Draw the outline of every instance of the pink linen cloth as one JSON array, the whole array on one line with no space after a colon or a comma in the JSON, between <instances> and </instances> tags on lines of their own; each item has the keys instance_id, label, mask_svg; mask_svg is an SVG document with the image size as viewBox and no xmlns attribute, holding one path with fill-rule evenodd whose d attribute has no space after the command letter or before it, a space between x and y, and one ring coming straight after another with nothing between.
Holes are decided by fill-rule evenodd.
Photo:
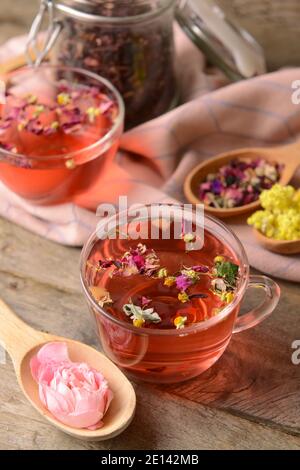
<instances>
[{"instance_id":1,"label":"pink linen cloth","mask_svg":"<svg viewBox=\"0 0 300 470\"><path fill-rule=\"evenodd\" d=\"M206 70L203 56L180 30L176 30L176 41L178 76L182 105L162 116L125 133L121 140L120 149L113 164L99 168L99 178L96 184L85 193L75 197L73 203L44 207L32 205L11 192L0 183L0 215L54 241L69 245L82 245L97 223L95 208L102 202L117 203L119 194L128 194L129 203L165 202L173 199L184 201L182 186L186 173L201 161L222 152L242 147L278 145L296 140L300 131L300 106L292 104L292 82L300 77L300 69L288 69L226 86L226 82L221 74ZM245 224L245 220L229 220L229 224L244 244L251 265L268 274L284 279L300 282L300 256L283 256L270 253L257 244L250 228ZM24 41L20 38L13 38L0 48L0 62L22 51ZM293 182L299 186L300 174Z\"/></svg>"}]
</instances>

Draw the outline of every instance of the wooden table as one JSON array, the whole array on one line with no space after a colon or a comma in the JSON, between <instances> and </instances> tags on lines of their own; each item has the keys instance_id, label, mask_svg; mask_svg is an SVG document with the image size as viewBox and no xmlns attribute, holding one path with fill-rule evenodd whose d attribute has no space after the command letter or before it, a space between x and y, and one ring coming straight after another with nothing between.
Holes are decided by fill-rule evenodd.
<instances>
[{"instance_id":1,"label":"wooden table","mask_svg":"<svg viewBox=\"0 0 300 470\"><path fill-rule=\"evenodd\" d=\"M168 386L135 385L138 401L136 417L126 432L113 440L100 443L86 443L77 441L57 431L41 418L31 407L19 389L10 359L0 367L0 449L228 449L300 449L300 367L291 363L291 344L296 339L300 339L300 291L298 285L281 281L282 297L279 306L273 316L255 329L235 336L226 352L217 364L198 378L183 384ZM79 250L56 245L0 218L0 294L22 318L36 328L77 339L98 346L80 289L78 275ZM0 43L9 37L26 31L36 8L37 0L27 0L24 11L24 0L0 0L0 18L1 22ZM253 299L249 298L245 305L249 307Z\"/></svg>"},{"instance_id":2,"label":"wooden table","mask_svg":"<svg viewBox=\"0 0 300 470\"><path fill-rule=\"evenodd\" d=\"M218 363L200 377L185 383L167 386L135 385L138 400L136 416L128 430L115 439L100 443L90 443L77 441L57 431L32 409L20 390L16 381L11 361L7 357L7 363L0 365L0 449L209 449L300 449L300 367L291 363L291 344L296 339L300 339L300 292L299 285L281 281L282 297L276 312L262 324L254 329L235 336L227 350ZM74 338L99 347L79 285L78 264L80 250L61 246L39 237L5 220L0 219L0 295L26 321L36 328L53 333ZM250 297L245 306L249 306L254 301Z\"/></svg>"}]
</instances>

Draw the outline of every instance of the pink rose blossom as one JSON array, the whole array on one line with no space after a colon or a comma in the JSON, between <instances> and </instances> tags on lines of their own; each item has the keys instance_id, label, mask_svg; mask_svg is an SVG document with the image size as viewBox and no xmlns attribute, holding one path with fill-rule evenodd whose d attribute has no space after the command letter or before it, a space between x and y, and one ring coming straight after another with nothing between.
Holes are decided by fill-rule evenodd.
<instances>
[{"instance_id":1,"label":"pink rose blossom","mask_svg":"<svg viewBox=\"0 0 300 470\"><path fill-rule=\"evenodd\" d=\"M77 363L71 362L68 355L67 344L62 342L54 342L47 344L40 349L36 356L32 358L30 364L32 376L39 385L39 396L43 404L53 415L57 420L69 426L76 428L87 428L92 430L100 428L103 424L102 419L108 408L113 397L112 393L107 382L101 373L84 363Z\"/></svg>"}]
</instances>

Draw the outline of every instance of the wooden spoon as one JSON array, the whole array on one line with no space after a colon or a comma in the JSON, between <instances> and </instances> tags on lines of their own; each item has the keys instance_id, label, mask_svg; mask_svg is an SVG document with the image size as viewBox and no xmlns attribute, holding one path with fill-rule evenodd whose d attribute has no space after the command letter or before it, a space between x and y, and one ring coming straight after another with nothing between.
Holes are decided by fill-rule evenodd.
<instances>
[{"instance_id":1,"label":"wooden spoon","mask_svg":"<svg viewBox=\"0 0 300 470\"><path fill-rule=\"evenodd\" d=\"M259 231L255 229L253 229L255 235L259 243L263 246L270 251L281 254L285 255L289 255L296 254L300 253L300 240L289 241L283 240L278 240L269 238L264 235Z\"/></svg>"},{"instance_id":2,"label":"wooden spoon","mask_svg":"<svg viewBox=\"0 0 300 470\"><path fill-rule=\"evenodd\" d=\"M196 204L203 203L198 197L198 192L199 184L204 181L207 174L216 172L220 167L234 159L243 159L247 161L254 159L261 158L271 163L276 163L284 165L279 182L280 184L285 185L289 183L300 163L300 141L283 146L270 148L247 148L225 153L209 159L195 167L187 176L184 183L184 190L186 198L192 203ZM260 206L259 200L246 205L229 209L222 209L205 206L205 211L217 217L222 218L237 216L249 212L257 210Z\"/></svg>"},{"instance_id":3,"label":"wooden spoon","mask_svg":"<svg viewBox=\"0 0 300 470\"><path fill-rule=\"evenodd\" d=\"M132 420L135 412L136 399L134 389L123 373L105 356L93 348L82 343L69 339L44 333L33 329L18 318L0 298L0 340L12 359L19 385L27 398L37 411L52 424L60 430L76 438L84 440L98 441L112 438L125 430ZM76 429L59 422L43 405L39 398L38 386L32 377L30 369L30 360L46 342L62 341L67 343L71 360L75 362L84 362L100 371L108 381L114 397L108 410L103 419L104 425L99 430Z\"/></svg>"}]
</instances>

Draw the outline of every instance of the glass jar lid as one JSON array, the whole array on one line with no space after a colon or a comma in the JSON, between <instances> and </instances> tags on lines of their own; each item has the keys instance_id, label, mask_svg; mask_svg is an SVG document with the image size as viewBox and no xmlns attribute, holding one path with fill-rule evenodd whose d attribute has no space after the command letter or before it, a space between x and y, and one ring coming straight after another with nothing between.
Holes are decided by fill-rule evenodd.
<instances>
[{"instance_id":1,"label":"glass jar lid","mask_svg":"<svg viewBox=\"0 0 300 470\"><path fill-rule=\"evenodd\" d=\"M105 21L105 17L112 22L124 21L128 20L134 22L142 21L146 18L159 15L166 9L177 2L176 0L55 0L55 7L60 11L73 17L84 20L84 19L94 21Z\"/></svg>"},{"instance_id":2,"label":"glass jar lid","mask_svg":"<svg viewBox=\"0 0 300 470\"><path fill-rule=\"evenodd\" d=\"M232 80L239 80L245 78L249 78L266 72L264 53L262 49L252 36L246 31L239 27L234 20L228 17L215 1L211 0L180 0L177 5L176 14L177 21L185 32L190 38L204 53L211 63L219 68Z\"/></svg>"}]
</instances>

